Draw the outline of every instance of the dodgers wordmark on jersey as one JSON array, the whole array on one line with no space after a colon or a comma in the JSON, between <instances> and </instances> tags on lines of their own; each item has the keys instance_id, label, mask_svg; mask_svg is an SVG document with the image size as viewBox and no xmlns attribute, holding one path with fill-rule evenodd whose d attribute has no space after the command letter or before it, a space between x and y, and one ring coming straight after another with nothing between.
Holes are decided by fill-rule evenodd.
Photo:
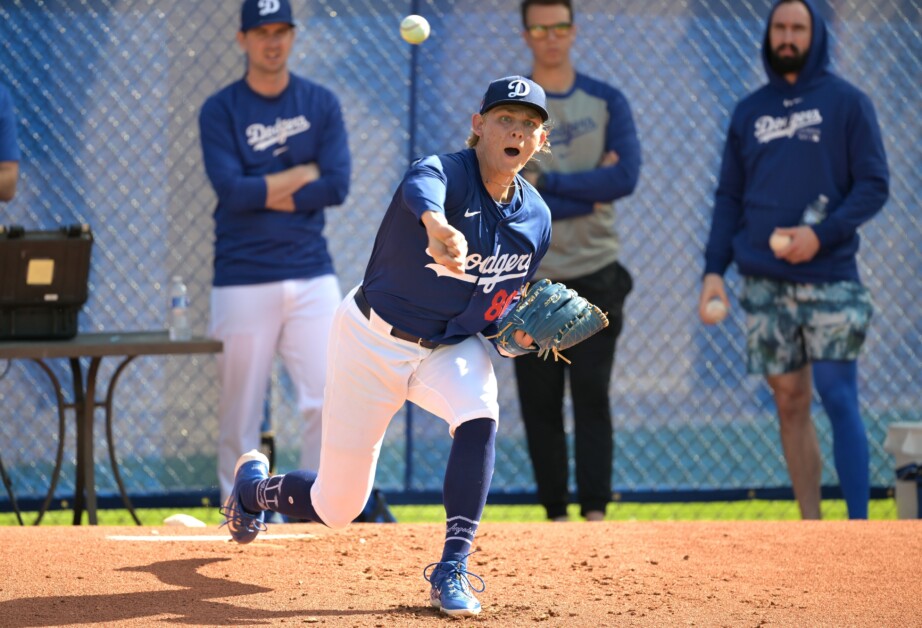
<instances>
[{"instance_id":1,"label":"dodgers wordmark on jersey","mask_svg":"<svg viewBox=\"0 0 922 628\"><path fill-rule=\"evenodd\" d=\"M481 332L491 335L503 313L516 301L522 285L531 280L550 243L551 222L549 209L536 190L520 176L515 177L516 190L512 200L505 204L494 201L482 183L477 157L473 148L455 153L428 157L417 162L410 168L395 193L386 213L367 268L363 284L367 299L377 313L395 327L440 344L455 344L467 337ZM469 246L465 274L455 273L436 263L426 251L427 235L419 220L425 211L443 212L451 225L464 234Z\"/></svg>"}]
</instances>

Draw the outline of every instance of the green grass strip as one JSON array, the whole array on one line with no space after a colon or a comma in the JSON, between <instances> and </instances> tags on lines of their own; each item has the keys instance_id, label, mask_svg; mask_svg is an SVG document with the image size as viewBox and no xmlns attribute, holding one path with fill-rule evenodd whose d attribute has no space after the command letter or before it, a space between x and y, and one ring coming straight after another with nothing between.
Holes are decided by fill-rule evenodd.
<instances>
[{"instance_id":1,"label":"green grass strip","mask_svg":"<svg viewBox=\"0 0 922 628\"><path fill-rule=\"evenodd\" d=\"M750 501L687 503L613 503L608 506L606 521L691 521L712 520L716 521L751 520L798 520L799 514L795 501L749 500ZM482 518L483 522L546 522L543 508L537 505L488 505ZM183 513L190 515L209 525L219 525L223 520L216 507L208 508L162 509L137 509L138 516L144 525L157 526L172 514ZM440 505L391 505L391 509L400 523L444 523L444 508ZM874 520L893 520L898 517L894 498L870 501L869 519ZM127 510L98 510L99 525L130 526L134 524ZM824 518L830 520L843 520L847 518L845 503L840 500L825 500L822 505ZM61 510L45 513L41 525L72 525L73 511ZM0 525L8 526L19 525L13 513L0 513ZM570 505L569 513L572 520L581 520L578 506ZM36 512L23 513L24 524L29 525L35 522ZM88 521L84 513L83 522Z\"/></svg>"}]
</instances>

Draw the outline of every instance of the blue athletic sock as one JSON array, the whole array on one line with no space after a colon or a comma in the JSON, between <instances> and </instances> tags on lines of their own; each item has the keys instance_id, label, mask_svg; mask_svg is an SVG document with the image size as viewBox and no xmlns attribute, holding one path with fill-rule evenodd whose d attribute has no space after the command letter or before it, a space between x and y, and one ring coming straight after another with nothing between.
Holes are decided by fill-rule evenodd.
<instances>
[{"instance_id":1,"label":"blue athletic sock","mask_svg":"<svg viewBox=\"0 0 922 628\"><path fill-rule=\"evenodd\" d=\"M446 468L443 490L443 501L446 513L446 538L441 561L466 561L466 557L472 550L473 541L486 501L494 469L496 424L493 420L484 418L465 422L456 429Z\"/></svg>"},{"instance_id":2,"label":"blue athletic sock","mask_svg":"<svg viewBox=\"0 0 922 628\"><path fill-rule=\"evenodd\" d=\"M277 475L260 481L249 486L241 487L240 497L245 509L254 511L269 510L297 519L308 520L320 523L324 523L319 517L313 507L310 494L311 488L316 478L316 473L300 470L281 475Z\"/></svg>"},{"instance_id":3,"label":"blue athletic sock","mask_svg":"<svg viewBox=\"0 0 922 628\"><path fill-rule=\"evenodd\" d=\"M868 506L870 490L869 469L869 450L867 433L861 417L858 396L858 386L857 365L855 361L828 361L814 361L813 368L814 382L832 426L834 460L843 496L846 502L850 519L866 519L868 515Z\"/></svg>"}]
</instances>

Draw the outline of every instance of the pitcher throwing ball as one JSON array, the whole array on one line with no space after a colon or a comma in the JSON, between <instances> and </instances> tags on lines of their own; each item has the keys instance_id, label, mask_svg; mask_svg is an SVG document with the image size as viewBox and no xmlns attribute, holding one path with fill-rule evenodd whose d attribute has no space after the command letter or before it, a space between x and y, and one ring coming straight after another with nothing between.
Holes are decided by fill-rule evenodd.
<instances>
[{"instance_id":1,"label":"pitcher throwing ball","mask_svg":"<svg viewBox=\"0 0 922 628\"><path fill-rule=\"evenodd\" d=\"M364 507L371 490L382 441L393 415L409 400L444 420L453 439L443 484L447 529L442 556L423 570L431 586L431 604L449 615L477 615L481 607L473 592L483 591L483 580L467 571L467 561L489 489L494 466L494 445L498 418L497 385L488 350L478 336L499 334L501 317L512 306L548 248L551 226L549 209L539 195L518 173L537 151L547 150L546 105L543 88L517 75L492 81L473 120L467 149L457 153L429 156L412 164L395 193L378 232L362 285L352 290L338 308L333 323L322 417L323 433L319 472L297 471L268 478L267 459L255 450L245 454L237 462L234 489L223 508L232 537L241 544L251 542L263 528L265 509L339 529L349 524ZM521 329L515 335L520 347L529 347L533 340Z\"/></svg>"}]
</instances>

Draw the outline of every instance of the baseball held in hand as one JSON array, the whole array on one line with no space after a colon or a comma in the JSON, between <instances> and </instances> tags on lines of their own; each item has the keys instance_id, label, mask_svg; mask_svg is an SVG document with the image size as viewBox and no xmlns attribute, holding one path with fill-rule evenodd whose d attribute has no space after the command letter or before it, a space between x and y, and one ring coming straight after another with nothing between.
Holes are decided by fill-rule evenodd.
<instances>
[{"instance_id":1,"label":"baseball held in hand","mask_svg":"<svg viewBox=\"0 0 922 628\"><path fill-rule=\"evenodd\" d=\"M409 15L403 19L400 25L400 33L403 39L411 44L419 44L426 40L430 33L430 26L428 22L424 17L417 15Z\"/></svg>"},{"instance_id":2,"label":"baseball held in hand","mask_svg":"<svg viewBox=\"0 0 922 628\"><path fill-rule=\"evenodd\" d=\"M705 305L705 312L708 323L718 323L722 321L726 318L728 311L723 301L718 298L713 298Z\"/></svg>"},{"instance_id":3,"label":"baseball held in hand","mask_svg":"<svg viewBox=\"0 0 922 628\"><path fill-rule=\"evenodd\" d=\"M778 233L773 233L769 240L769 245L772 250L777 253L786 248L790 243L792 239L791 236Z\"/></svg>"}]
</instances>

